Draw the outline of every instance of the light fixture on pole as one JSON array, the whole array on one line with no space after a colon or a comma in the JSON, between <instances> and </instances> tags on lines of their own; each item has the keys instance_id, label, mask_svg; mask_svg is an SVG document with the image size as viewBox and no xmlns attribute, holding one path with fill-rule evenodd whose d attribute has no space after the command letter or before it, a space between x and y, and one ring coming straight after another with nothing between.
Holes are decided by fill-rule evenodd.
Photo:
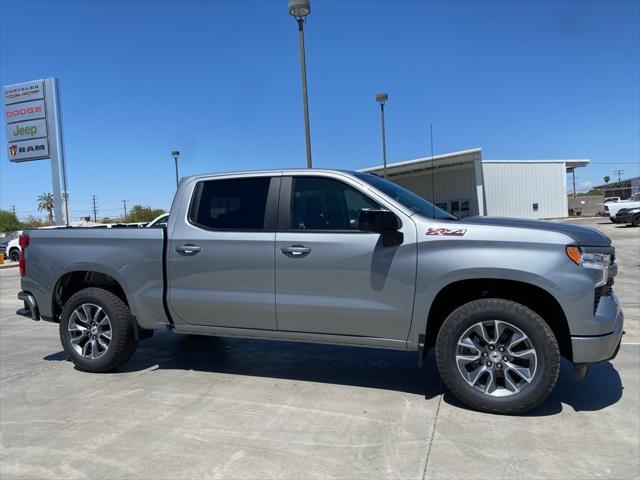
<instances>
[{"instance_id":1,"label":"light fixture on pole","mask_svg":"<svg viewBox=\"0 0 640 480\"><path fill-rule=\"evenodd\" d=\"M306 152L307 160L307 167L312 168L310 133L308 105L307 85L306 66L303 25L306 17L310 12L310 0L289 0L289 14L296 18L298 25L300 54L302 81L304 115L305 125Z\"/></svg>"},{"instance_id":2,"label":"light fixture on pole","mask_svg":"<svg viewBox=\"0 0 640 480\"><path fill-rule=\"evenodd\" d=\"M381 128L382 142L383 158L384 174L384 178L387 178L387 165L386 144L385 123L384 112L384 108L385 104L388 100L388 94L384 93L380 93L376 95L376 101L380 104L381 112Z\"/></svg>"},{"instance_id":3,"label":"light fixture on pole","mask_svg":"<svg viewBox=\"0 0 640 480\"><path fill-rule=\"evenodd\" d=\"M175 166L176 186L177 188L179 183L178 164L178 158L180 154L180 152L176 150L175 150L171 152L172 157L174 158Z\"/></svg>"}]
</instances>

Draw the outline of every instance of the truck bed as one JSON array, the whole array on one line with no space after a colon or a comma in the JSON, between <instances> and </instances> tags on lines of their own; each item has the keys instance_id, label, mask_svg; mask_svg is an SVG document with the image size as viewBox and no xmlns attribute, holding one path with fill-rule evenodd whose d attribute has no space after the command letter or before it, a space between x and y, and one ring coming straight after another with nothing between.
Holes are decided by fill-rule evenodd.
<instances>
[{"instance_id":1,"label":"truck bed","mask_svg":"<svg viewBox=\"0 0 640 480\"><path fill-rule=\"evenodd\" d=\"M113 278L127 295L127 301L133 314L147 325L139 324L143 328L160 328L168 323L163 303L164 275L163 255L166 239L166 229L137 229L61 228L24 231L29 237L29 246L24 250L26 269L26 275L23 279L23 287L35 296L42 318L53 318L55 314L51 292L56 293L56 287L74 274L78 277L84 272L94 272Z\"/></svg>"}]
</instances>

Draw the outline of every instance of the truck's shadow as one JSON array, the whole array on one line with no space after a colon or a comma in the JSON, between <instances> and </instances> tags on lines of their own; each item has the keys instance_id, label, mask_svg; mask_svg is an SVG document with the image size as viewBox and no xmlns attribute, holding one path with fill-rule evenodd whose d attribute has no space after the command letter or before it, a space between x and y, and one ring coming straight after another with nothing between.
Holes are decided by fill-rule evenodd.
<instances>
[{"instance_id":1,"label":"truck's shadow","mask_svg":"<svg viewBox=\"0 0 640 480\"><path fill-rule=\"evenodd\" d=\"M427 358L422 368L417 367L417 354L413 352L288 342L199 336L185 336L159 332L154 337L139 344L137 352L131 360L116 370L115 374L144 370L149 368L166 369L177 369L292 380L315 382L399 391L421 395L428 399L438 396L443 390L432 353ZM615 403L621 398L623 390L619 374L610 362L592 367L588 377L581 382L574 382L571 364L563 361L560 378L556 389L544 403L526 414L526 416L544 416L559 413L565 403L577 411L590 411L603 409ZM446 391L443 399L448 403L463 408L467 408ZM63 361L65 355L61 352L47 356L46 360Z\"/></svg>"}]
</instances>

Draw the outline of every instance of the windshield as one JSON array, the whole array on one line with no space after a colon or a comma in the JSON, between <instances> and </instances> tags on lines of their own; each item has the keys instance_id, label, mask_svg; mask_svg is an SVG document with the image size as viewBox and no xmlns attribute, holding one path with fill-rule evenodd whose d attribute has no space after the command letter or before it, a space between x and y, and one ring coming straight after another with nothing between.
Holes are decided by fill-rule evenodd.
<instances>
[{"instance_id":1,"label":"windshield","mask_svg":"<svg viewBox=\"0 0 640 480\"><path fill-rule=\"evenodd\" d=\"M457 220L457 217L439 208L423 198L404 188L390 181L369 173L355 173L356 177L364 181L389 196L413 212L429 218L433 218L453 220Z\"/></svg>"}]
</instances>

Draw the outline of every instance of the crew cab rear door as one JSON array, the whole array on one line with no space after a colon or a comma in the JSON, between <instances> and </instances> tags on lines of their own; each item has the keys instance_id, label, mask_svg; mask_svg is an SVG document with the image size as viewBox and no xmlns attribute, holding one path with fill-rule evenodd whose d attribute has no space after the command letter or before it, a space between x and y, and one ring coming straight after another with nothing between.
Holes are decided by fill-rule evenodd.
<instances>
[{"instance_id":1,"label":"crew cab rear door","mask_svg":"<svg viewBox=\"0 0 640 480\"><path fill-rule=\"evenodd\" d=\"M169 235L168 250L168 305L175 322L192 325L276 330L274 275L274 253L276 208L281 177L264 174L249 177L245 176L216 177L199 181L194 185L184 187L192 190L190 204L180 209L182 218L177 218Z\"/></svg>"},{"instance_id":2,"label":"crew cab rear door","mask_svg":"<svg viewBox=\"0 0 640 480\"><path fill-rule=\"evenodd\" d=\"M404 237L401 244L385 246L379 233L360 231L358 227L359 211L363 209L394 209L391 205L385 205L357 188L357 183L347 177L311 173L299 176L282 177L278 229L275 248L276 264L276 296L278 327L280 331L287 331L406 340L412 319L416 274L416 227L410 218L394 210L402 223L401 231Z\"/></svg>"}]
</instances>

